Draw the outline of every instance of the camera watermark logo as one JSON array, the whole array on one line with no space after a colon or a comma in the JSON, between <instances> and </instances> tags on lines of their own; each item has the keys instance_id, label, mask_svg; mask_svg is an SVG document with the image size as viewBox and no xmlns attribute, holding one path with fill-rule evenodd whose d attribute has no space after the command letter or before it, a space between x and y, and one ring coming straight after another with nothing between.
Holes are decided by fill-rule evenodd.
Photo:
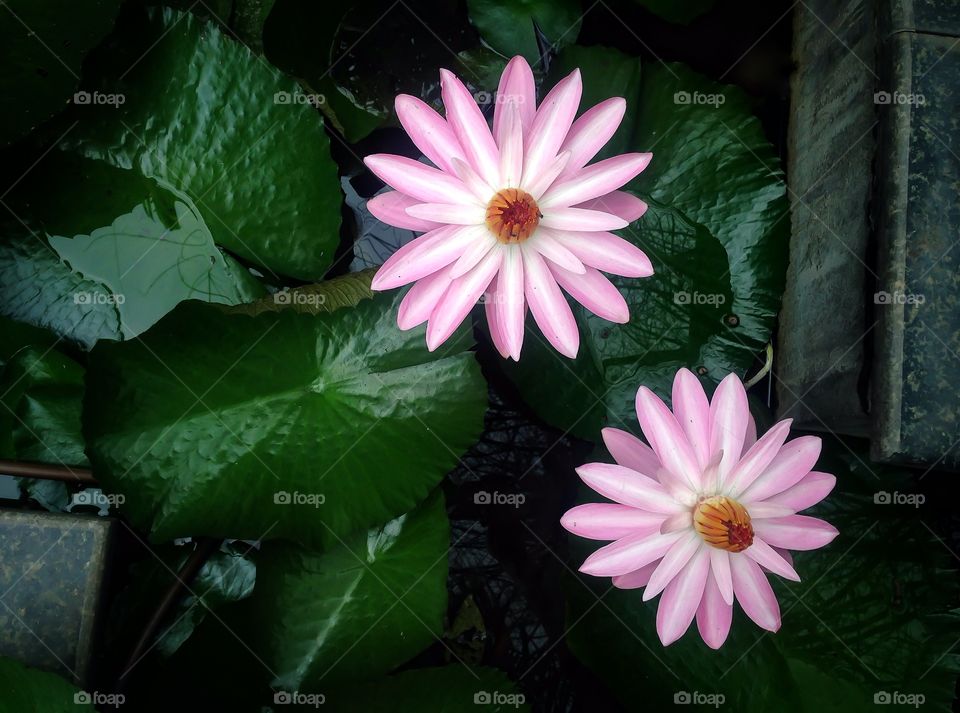
<instances>
[{"instance_id":1,"label":"camera watermark logo","mask_svg":"<svg viewBox=\"0 0 960 713\"><path fill-rule=\"evenodd\" d=\"M78 705L94 706L100 708L110 707L117 708L125 703L126 699L124 694L116 693L104 693L96 691L78 691L74 693L73 702Z\"/></svg>"},{"instance_id":2,"label":"camera watermark logo","mask_svg":"<svg viewBox=\"0 0 960 713\"><path fill-rule=\"evenodd\" d=\"M924 504L926 500L925 495L918 493L902 493L895 491L892 493L885 491L879 491L874 494L874 504L879 505L904 505L918 508Z\"/></svg>"},{"instance_id":3,"label":"camera watermark logo","mask_svg":"<svg viewBox=\"0 0 960 713\"><path fill-rule=\"evenodd\" d=\"M726 303L726 295L719 293L706 293L681 291L675 292L673 300L675 304L683 306L689 305L700 306L706 305L718 307Z\"/></svg>"},{"instance_id":4,"label":"camera watermark logo","mask_svg":"<svg viewBox=\"0 0 960 713\"><path fill-rule=\"evenodd\" d=\"M287 491L276 491L273 496L273 504L282 505L310 506L318 508L325 503L325 495L322 493L302 493L298 491L289 492Z\"/></svg>"},{"instance_id":5,"label":"camera watermark logo","mask_svg":"<svg viewBox=\"0 0 960 713\"><path fill-rule=\"evenodd\" d=\"M273 699L273 703L279 705L292 705L311 706L317 708L324 704L326 700L325 694L315 693L301 693L298 691L291 692L283 691L275 691Z\"/></svg>"},{"instance_id":6,"label":"camera watermark logo","mask_svg":"<svg viewBox=\"0 0 960 713\"><path fill-rule=\"evenodd\" d=\"M117 108L125 103L126 100L125 95L118 93L103 93L96 91L92 92L82 91L74 93L73 100L74 105L89 106L110 106Z\"/></svg>"},{"instance_id":7,"label":"camera watermark logo","mask_svg":"<svg viewBox=\"0 0 960 713\"><path fill-rule=\"evenodd\" d=\"M521 105L526 101L526 97L519 94L495 93L483 90L473 93L473 97L477 104L481 106L487 106L493 104L505 104L512 103L517 105Z\"/></svg>"},{"instance_id":8,"label":"camera watermark logo","mask_svg":"<svg viewBox=\"0 0 960 713\"><path fill-rule=\"evenodd\" d=\"M524 695L520 693L508 693L496 691L478 691L474 693L473 699L474 705L495 705L503 707L509 706L517 708L525 704L526 699Z\"/></svg>"},{"instance_id":9,"label":"camera watermark logo","mask_svg":"<svg viewBox=\"0 0 960 713\"><path fill-rule=\"evenodd\" d=\"M877 105L903 105L924 106L926 102L924 94L914 93L905 93L898 91L891 92L883 91L874 92L874 103Z\"/></svg>"},{"instance_id":10,"label":"camera watermark logo","mask_svg":"<svg viewBox=\"0 0 960 713\"><path fill-rule=\"evenodd\" d=\"M502 493L498 491L491 493L487 491L479 491L474 494L474 503L478 505L504 505L518 508L524 504L526 500L525 494L519 493Z\"/></svg>"},{"instance_id":11,"label":"camera watermark logo","mask_svg":"<svg viewBox=\"0 0 960 713\"><path fill-rule=\"evenodd\" d=\"M674 704L679 705L690 705L711 706L718 708L724 704L725 700L725 695L721 693L705 693L697 691L690 692L686 691L677 691L674 695Z\"/></svg>"},{"instance_id":12,"label":"camera watermark logo","mask_svg":"<svg viewBox=\"0 0 960 713\"><path fill-rule=\"evenodd\" d=\"M326 300L326 295L321 293L315 293L299 291L292 291L288 288L284 288L272 294L274 303L279 305L308 306L316 307L324 304Z\"/></svg>"},{"instance_id":13,"label":"camera watermark logo","mask_svg":"<svg viewBox=\"0 0 960 713\"><path fill-rule=\"evenodd\" d=\"M126 295L100 292L77 292L73 294L73 301L75 305L124 305Z\"/></svg>"},{"instance_id":14,"label":"camera watermark logo","mask_svg":"<svg viewBox=\"0 0 960 713\"><path fill-rule=\"evenodd\" d=\"M925 295L917 293L907 293L895 290L894 292L881 291L874 293L874 303L878 305L921 305L925 303Z\"/></svg>"},{"instance_id":15,"label":"camera watermark logo","mask_svg":"<svg viewBox=\"0 0 960 713\"><path fill-rule=\"evenodd\" d=\"M874 695L873 702L877 705L889 705L910 706L918 708L925 703L925 694L919 694L907 693L896 691L892 692L884 691L877 691Z\"/></svg>"},{"instance_id":16,"label":"camera watermark logo","mask_svg":"<svg viewBox=\"0 0 960 713\"><path fill-rule=\"evenodd\" d=\"M717 108L725 103L725 95L721 93L705 93L697 91L692 92L682 91L677 91L672 98L675 105L690 105L711 106Z\"/></svg>"},{"instance_id":17,"label":"camera watermark logo","mask_svg":"<svg viewBox=\"0 0 960 713\"><path fill-rule=\"evenodd\" d=\"M94 488L89 488L73 494L71 501L71 505L85 506L93 506L101 509L120 506L125 503L125 495L120 493L112 494L103 493L101 490Z\"/></svg>"},{"instance_id":18,"label":"camera watermark logo","mask_svg":"<svg viewBox=\"0 0 960 713\"><path fill-rule=\"evenodd\" d=\"M308 105L317 108L327 103L324 94L279 91L274 94L274 105Z\"/></svg>"}]
</instances>

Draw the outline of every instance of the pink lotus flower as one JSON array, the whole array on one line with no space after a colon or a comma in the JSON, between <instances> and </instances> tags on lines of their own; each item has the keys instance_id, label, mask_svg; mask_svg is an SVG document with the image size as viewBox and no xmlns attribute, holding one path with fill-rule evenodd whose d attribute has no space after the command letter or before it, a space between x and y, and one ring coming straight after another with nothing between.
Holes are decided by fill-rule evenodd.
<instances>
[{"instance_id":1,"label":"pink lotus flower","mask_svg":"<svg viewBox=\"0 0 960 713\"><path fill-rule=\"evenodd\" d=\"M628 433L610 427L603 430L604 442L618 464L589 463L576 470L588 486L616 503L584 504L570 509L560 521L573 534L596 540L615 540L589 556L579 570L594 576L612 577L613 586L625 589L644 587L644 601L663 593L658 607L657 631L664 646L682 637L696 615L700 636L715 650L726 640L731 624L734 598L758 627L777 632L781 623L779 604L763 570L799 582L788 550L812 550L830 543L839 532L825 521L795 513L821 501L835 487L835 476L811 470L820 454L820 438L805 435L785 443L792 420L779 422L758 440L742 383L733 373L722 381L710 403L695 375L683 368L674 377L672 413L651 390L640 386L636 399L637 418L650 447Z\"/></svg>"},{"instance_id":2,"label":"pink lotus flower","mask_svg":"<svg viewBox=\"0 0 960 713\"><path fill-rule=\"evenodd\" d=\"M386 224L426 233L400 249L384 263L372 281L374 290L387 290L415 282L402 301L397 322L402 330L427 322L426 342L433 351L453 333L484 293L486 314L494 344L503 356L519 360L527 305L548 341L565 356L575 358L580 343L575 318L559 287L600 317L623 324L630 318L625 300L601 271L629 277L646 277L654 272L644 252L608 231L623 228L646 212L644 201L618 189L642 171L652 158L650 153L629 153L587 165L618 128L627 104L623 98L610 98L575 119L583 87L578 69L558 83L536 108L534 73L519 55L509 62L500 80L491 131L473 97L454 74L441 69L441 87L446 120L418 98L401 94L396 100L397 116L414 143L436 167L401 156L378 154L365 158L366 166L395 190L369 200L369 211Z\"/></svg>"}]
</instances>

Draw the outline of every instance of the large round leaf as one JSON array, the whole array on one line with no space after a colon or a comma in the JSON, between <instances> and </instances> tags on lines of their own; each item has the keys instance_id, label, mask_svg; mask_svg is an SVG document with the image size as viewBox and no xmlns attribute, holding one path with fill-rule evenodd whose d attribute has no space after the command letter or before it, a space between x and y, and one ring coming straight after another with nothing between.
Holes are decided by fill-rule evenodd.
<instances>
[{"instance_id":1,"label":"large round leaf","mask_svg":"<svg viewBox=\"0 0 960 713\"><path fill-rule=\"evenodd\" d=\"M199 534L251 539L285 537L316 545L330 542L333 535L383 522L410 509L428 493L479 435L486 401L485 384L470 351L471 333L463 328L433 354L425 349L423 328L401 333L394 324L399 295L382 295L330 313L301 314L291 310L248 315L197 302L185 302L134 342L99 344L90 354L83 426L96 476L112 492L126 494L126 513L157 540Z\"/></svg>"},{"instance_id":2,"label":"large round leaf","mask_svg":"<svg viewBox=\"0 0 960 713\"><path fill-rule=\"evenodd\" d=\"M506 367L526 399L547 422L595 441L603 424L635 429L634 395L642 383L667 397L676 369L688 366L715 383L732 370L744 374L770 337L784 282L787 235L785 188L778 160L751 111L747 97L736 88L712 82L679 64L645 66L639 92L631 93L635 72L610 68L616 57L609 50L573 48L575 59L583 71L585 87L595 80L610 93L627 96L627 121L634 134L623 150L654 152L653 163L629 188L652 204L647 214L620 234L648 253L657 274L647 279L613 278L630 305L630 323L618 326L575 307L582 337L578 359L566 360L529 329L521 362ZM619 89L609 83L610 76L622 75L626 83ZM621 58L630 67L636 60Z\"/></svg>"},{"instance_id":3,"label":"large round leaf","mask_svg":"<svg viewBox=\"0 0 960 713\"><path fill-rule=\"evenodd\" d=\"M134 8L120 23L115 44L90 56L89 93L105 99L76 107L69 118L78 122L59 146L139 172L181 192L192 200L217 243L271 271L304 279L319 279L332 261L339 238L341 192L321 118L311 106L294 101L298 86L211 24L167 8L144 11Z\"/></svg>"},{"instance_id":4,"label":"large round leaf","mask_svg":"<svg viewBox=\"0 0 960 713\"><path fill-rule=\"evenodd\" d=\"M224 620L234 634L249 645L272 676L269 686L286 691L325 691L338 683L376 679L418 653L440 635L446 610L446 585L449 526L440 489L417 509L377 528L339 539L321 554L286 543L267 543L257 557L257 581L253 596L235 608Z\"/></svg>"},{"instance_id":5,"label":"large round leaf","mask_svg":"<svg viewBox=\"0 0 960 713\"><path fill-rule=\"evenodd\" d=\"M235 305L263 295L264 289L248 271L218 249L198 209L186 195L150 179L97 161L66 154L50 157L13 189L7 203L23 223L12 222L0 243L0 271L9 277L0 290L0 310L14 317L46 327L88 348L99 338L121 339L136 336L184 299L197 299Z\"/></svg>"},{"instance_id":6,"label":"large round leaf","mask_svg":"<svg viewBox=\"0 0 960 713\"><path fill-rule=\"evenodd\" d=\"M0 96L6 109L0 116L0 145L5 145L23 136L47 119L66 107L79 83L82 60L88 51L99 43L112 27L121 0L76 0L65 3L48 0L6 0L0 10Z\"/></svg>"}]
</instances>

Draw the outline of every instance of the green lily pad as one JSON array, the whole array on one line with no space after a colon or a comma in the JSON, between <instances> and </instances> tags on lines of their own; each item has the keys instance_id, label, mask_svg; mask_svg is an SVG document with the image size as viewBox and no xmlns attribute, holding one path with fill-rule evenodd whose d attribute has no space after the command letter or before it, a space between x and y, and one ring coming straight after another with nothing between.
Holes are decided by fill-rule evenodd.
<instances>
[{"instance_id":1,"label":"green lily pad","mask_svg":"<svg viewBox=\"0 0 960 713\"><path fill-rule=\"evenodd\" d=\"M339 238L341 191L320 116L309 106L288 101L298 91L297 85L213 25L168 8L132 9L121 21L114 44L90 56L88 92L103 99L75 108L68 118L79 122L59 146L149 177L189 198L217 244L269 271L302 279L319 279L331 263Z\"/></svg>"},{"instance_id":2,"label":"green lily pad","mask_svg":"<svg viewBox=\"0 0 960 713\"><path fill-rule=\"evenodd\" d=\"M54 674L27 667L12 658L0 658L0 713L95 713L90 694L80 690L59 676Z\"/></svg>"},{"instance_id":3,"label":"green lily pad","mask_svg":"<svg viewBox=\"0 0 960 713\"><path fill-rule=\"evenodd\" d=\"M579 33L583 12L579 0L513 0L507 3L500 0L468 0L467 4L470 20L478 29L484 40L495 50L507 56L522 55L532 64L539 63L540 55L534 25L535 21L546 39L555 50L575 43Z\"/></svg>"},{"instance_id":4,"label":"green lily pad","mask_svg":"<svg viewBox=\"0 0 960 713\"><path fill-rule=\"evenodd\" d=\"M257 556L257 583L253 595L227 615L225 623L246 642L273 675L270 686L285 691L325 691L338 683L376 679L418 653L440 635L446 610L447 553L449 545L449 528L442 493L438 490L417 509L380 527L339 539L321 554L286 543L268 543Z\"/></svg>"},{"instance_id":5,"label":"green lily pad","mask_svg":"<svg viewBox=\"0 0 960 713\"><path fill-rule=\"evenodd\" d=\"M22 137L68 105L80 81L81 65L85 55L110 32L121 0L79 0L67 3L59 3L46 0L6 0L0 13L0 94L7 109L0 116L0 145L6 145Z\"/></svg>"},{"instance_id":6,"label":"green lily pad","mask_svg":"<svg viewBox=\"0 0 960 713\"><path fill-rule=\"evenodd\" d=\"M583 71L585 87L596 81L610 94L627 97L627 118L634 136L622 149L654 152L651 166L628 187L651 204L648 213L619 234L648 252L656 275L643 279L612 278L629 303L631 320L624 326L610 323L574 306L582 340L577 360L561 358L538 334L528 333L520 363L504 365L525 398L548 423L595 441L603 425L637 430L633 399L640 383L668 397L673 377L679 367L692 368L714 384L731 371L744 375L771 336L785 279L787 232L785 188L779 162L750 109L747 97L738 89L710 81L679 64L645 66L638 93L629 89L635 80L634 59L624 57L625 69L611 70L615 55L601 48L572 48L572 56ZM627 83L619 89L603 81L618 74Z\"/></svg>"},{"instance_id":7,"label":"green lily pad","mask_svg":"<svg viewBox=\"0 0 960 713\"><path fill-rule=\"evenodd\" d=\"M0 270L21 280L5 282L2 291L10 296L2 308L11 316L48 328L89 348L98 338L121 339L137 336L182 300L193 299L237 305L263 295L265 290L249 271L217 248L207 225L190 198L171 187L102 162L65 154L50 157L15 188L9 197L15 213L37 229L27 236L27 226L14 223L10 228L13 234L0 243Z\"/></svg>"},{"instance_id":8,"label":"green lily pad","mask_svg":"<svg viewBox=\"0 0 960 713\"><path fill-rule=\"evenodd\" d=\"M204 535L247 539L290 538L311 545L325 545L346 532L379 524L412 508L434 487L481 432L486 400L485 384L471 352L471 334L465 327L433 354L425 349L423 328L401 333L394 323L400 295L381 295L329 313L265 312L254 317L198 302L183 303L134 342L99 344L90 354L83 425L95 474L110 492L125 493L124 513L159 542L181 536Z\"/></svg>"},{"instance_id":9,"label":"green lily pad","mask_svg":"<svg viewBox=\"0 0 960 713\"><path fill-rule=\"evenodd\" d=\"M877 493L903 491L910 479L893 469L869 465L831 441L819 467L838 476L837 490L809 513L830 521L841 533L826 549L794 553L794 564L803 581L795 584L770 575L780 605L783 625L776 635L760 630L736 606L730 638L719 651L710 650L699 638L695 622L680 641L664 649L654 632L658 600L641 602L641 590L612 590L608 580L572 575L566 583L570 601L568 641L574 653L597 673L627 705L641 695L648 706L666 708L678 693L724 696L723 708L741 711L768 711L772 700L784 710L874 711L884 695L923 696L923 710L950 710L960 659L951 651L960 633L960 618L954 609L959 586L949 551L924 524L924 511L907 505L885 504ZM575 550L571 564L575 568L597 544L571 537Z\"/></svg>"},{"instance_id":10,"label":"green lily pad","mask_svg":"<svg viewBox=\"0 0 960 713\"><path fill-rule=\"evenodd\" d=\"M370 713L398 713L417 710L429 710L433 713L472 713L493 711L502 713L529 711L523 694L517 691L515 684L501 671L488 667L453 664L441 667L409 670L364 685L341 691L335 690L328 694L325 707L337 711L366 711Z\"/></svg>"}]
</instances>

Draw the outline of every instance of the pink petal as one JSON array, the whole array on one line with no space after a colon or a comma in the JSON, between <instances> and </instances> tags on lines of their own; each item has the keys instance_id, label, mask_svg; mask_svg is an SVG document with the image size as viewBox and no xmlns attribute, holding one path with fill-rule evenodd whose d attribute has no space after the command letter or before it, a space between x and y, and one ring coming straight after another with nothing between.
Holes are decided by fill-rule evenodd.
<instances>
[{"instance_id":1,"label":"pink petal","mask_svg":"<svg viewBox=\"0 0 960 713\"><path fill-rule=\"evenodd\" d=\"M403 298L398 309L397 322L400 330L407 330L426 322L438 302L443 296L452 280L449 266L416 281Z\"/></svg>"},{"instance_id":2,"label":"pink petal","mask_svg":"<svg viewBox=\"0 0 960 713\"><path fill-rule=\"evenodd\" d=\"M475 241L482 238L486 227L470 226L444 226L427 233L404 245L388 258L375 275L370 286L373 290L380 291L395 288L414 281L431 274L450 264Z\"/></svg>"},{"instance_id":3,"label":"pink petal","mask_svg":"<svg viewBox=\"0 0 960 713\"><path fill-rule=\"evenodd\" d=\"M636 570L612 578L612 585L620 589L634 589L642 587L646 585L650 576L655 569L659 561L655 561Z\"/></svg>"},{"instance_id":4,"label":"pink petal","mask_svg":"<svg viewBox=\"0 0 960 713\"><path fill-rule=\"evenodd\" d=\"M657 596L686 565L695 556L703 555L707 568L709 568L709 554L704 548L708 547L697 533L688 530L671 548L663 557L657 569L653 574L643 594L643 600L647 601Z\"/></svg>"},{"instance_id":5,"label":"pink petal","mask_svg":"<svg viewBox=\"0 0 960 713\"><path fill-rule=\"evenodd\" d=\"M441 301L436 306L428 322L426 337L428 350L433 351L443 343L457 328L464 320L497 273L500 266L502 255L500 250L492 250L472 271L452 281Z\"/></svg>"},{"instance_id":6,"label":"pink petal","mask_svg":"<svg viewBox=\"0 0 960 713\"><path fill-rule=\"evenodd\" d=\"M600 463L588 463L576 468L576 472L589 487L600 494L616 502L650 512L666 514L671 514L683 509L669 495L658 482L619 465Z\"/></svg>"},{"instance_id":7,"label":"pink petal","mask_svg":"<svg viewBox=\"0 0 960 713\"><path fill-rule=\"evenodd\" d=\"M570 358L576 358L579 346L579 335L575 319L570 308L562 294L558 285L543 259L536 250L525 243L520 246L522 251L524 267L525 297L537 324L549 342L562 354Z\"/></svg>"},{"instance_id":8,"label":"pink petal","mask_svg":"<svg viewBox=\"0 0 960 713\"><path fill-rule=\"evenodd\" d=\"M747 452L754 444L757 440L757 429L755 420L751 414L748 421L746 433L744 439L744 443L741 455Z\"/></svg>"},{"instance_id":9,"label":"pink petal","mask_svg":"<svg viewBox=\"0 0 960 713\"><path fill-rule=\"evenodd\" d=\"M408 215L426 221L442 224L471 225L484 225L486 217L485 207L474 204L421 203L409 206L406 210Z\"/></svg>"},{"instance_id":10,"label":"pink petal","mask_svg":"<svg viewBox=\"0 0 960 713\"><path fill-rule=\"evenodd\" d=\"M741 454L749 416L750 416L746 393L742 383L736 375L731 373L721 381L714 394L710 408L710 450L711 456L723 452L717 471L720 483L726 483L727 476L737 463Z\"/></svg>"},{"instance_id":11,"label":"pink petal","mask_svg":"<svg viewBox=\"0 0 960 713\"><path fill-rule=\"evenodd\" d=\"M469 163L488 184L495 185L499 177L499 153L486 121L474 98L458 78L447 70L441 68L441 93L448 121Z\"/></svg>"},{"instance_id":12,"label":"pink petal","mask_svg":"<svg viewBox=\"0 0 960 713\"><path fill-rule=\"evenodd\" d=\"M757 502L782 492L796 484L810 472L819 457L821 446L820 438L813 436L801 436L783 445L778 453L764 471L742 495L740 499L743 503Z\"/></svg>"},{"instance_id":13,"label":"pink petal","mask_svg":"<svg viewBox=\"0 0 960 713\"><path fill-rule=\"evenodd\" d=\"M552 230L554 237L566 247L585 264L606 272L627 277L647 277L653 274L653 269L649 259L641 250L628 241L608 232L584 232Z\"/></svg>"},{"instance_id":14,"label":"pink petal","mask_svg":"<svg viewBox=\"0 0 960 713\"><path fill-rule=\"evenodd\" d=\"M452 265L450 271L450 278L455 279L461 277L469 272L493 249L500 243L488 232L486 236L479 236L461 255Z\"/></svg>"},{"instance_id":15,"label":"pink petal","mask_svg":"<svg viewBox=\"0 0 960 713\"><path fill-rule=\"evenodd\" d=\"M730 557L733 584L736 597L747 616L762 628L774 632L780 628L781 622L779 605L770 584L757 563L741 553Z\"/></svg>"},{"instance_id":16,"label":"pink petal","mask_svg":"<svg viewBox=\"0 0 960 713\"><path fill-rule=\"evenodd\" d=\"M476 198L481 206L486 206L495 194L495 189L482 178L477 173L469 164L462 160L455 158L451 161L454 168L455 174Z\"/></svg>"},{"instance_id":17,"label":"pink petal","mask_svg":"<svg viewBox=\"0 0 960 713\"><path fill-rule=\"evenodd\" d=\"M709 461L709 431L710 421L709 402L700 381L689 369L681 368L677 373L673 382L672 397L673 412L678 423L683 430L696 456L700 471L704 469Z\"/></svg>"},{"instance_id":18,"label":"pink petal","mask_svg":"<svg viewBox=\"0 0 960 713\"><path fill-rule=\"evenodd\" d=\"M529 242L541 255L552 263L574 273L582 275L585 271L583 263L567 248L554 238L551 230L540 228Z\"/></svg>"},{"instance_id":19,"label":"pink petal","mask_svg":"<svg viewBox=\"0 0 960 713\"><path fill-rule=\"evenodd\" d=\"M668 517L661 523L660 530L661 533L667 533L693 528L693 515L691 510L685 510Z\"/></svg>"},{"instance_id":20,"label":"pink petal","mask_svg":"<svg viewBox=\"0 0 960 713\"><path fill-rule=\"evenodd\" d=\"M710 548L711 564L711 570L723 599L728 605L732 605L734 601L734 596L733 585L730 562L732 556L727 551L717 548Z\"/></svg>"},{"instance_id":21,"label":"pink petal","mask_svg":"<svg viewBox=\"0 0 960 713\"><path fill-rule=\"evenodd\" d=\"M698 487L700 480L700 470L696 458L685 434L677 422L673 414L654 393L642 385L636 395L636 408L639 422L643 432L664 468L675 477L688 484L693 490Z\"/></svg>"},{"instance_id":22,"label":"pink petal","mask_svg":"<svg viewBox=\"0 0 960 713\"><path fill-rule=\"evenodd\" d=\"M755 535L760 537L771 546L798 551L806 551L820 548L828 544L839 534L836 528L821 519L800 515L791 515L783 518L757 520L752 523L755 531Z\"/></svg>"},{"instance_id":23,"label":"pink petal","mask_svg":"<svg viewBox=\"0 0 960 713\"><path fill-rule=\"evenodd\" d=\"M522 182L522 186L526 192L530 194L535 200L539 200L542 195L552 184L565 167L569 157L569 152L561 152L551 164L537 175L531 178L525 178Z\"/></svg>"},{"instance_id":24,"label":"pink petal","mask_svg":"<svg viewBox=\"0 0 960 713\"><path fill-rule=\"evenodd\" d=\"M690 626L702 600L709 571L709 558L706 552L701 550L689 562L668 584L659 604L656 622L658 635L664 646L668 645L679 639ZM650 588L649 583L644 592L645 597Z\"/></svg>"},{"instance_id":25,"label":"pink petal","mask_svg":"<svg viewBox=\"0 0 960 713\"><path fill-rule=\"evenodd\" d=\"M776 424L756 442L742 457L738 463L734 466L727 479L725 487L733 496L737 496L753 483L756 479L770 464L779 452L789 433L792 419L786 419Z\"/></svg>"},{"instance_id":26,"label":"pink petal","mask_svg":"<svg viewBox=\"0 0 960 713\"><path fill-rule=\"evenodd\" d=\"M801 579L792 566L762 539L755 534L752 545L742 552L763 567L771 572L798 583Z\"/></svg>"},{"instance_id":27,"label":"pink petal","mask_svg":"<svg viewBox=\"0 0 960 713\"><path fill-rule=\"evenodd\" d=\"M639 569L661 558L678 538L679 534L663 535L659 533L628 535L599 549L587 558L578 571L595 576L620 576Z\"/></svg>"},{"instance_id":28,"label":"pink petal","mask_svg":"<svg viewBox=\"0 0 960 713\"><path fill-rule=\"evenodd\" d=\"M389 191L375 196L368 200L366 206L370 213L379 220L389 225L400 228L418 231L428 231L441 227L442 224L413 217L406 213L407 207L420 203L420 201L397 191Z\"/></svg>"},{"instance_id":29,"label":"pink petal","mask_svg":"<svg viewBox=\"0 0 960 713\"><path fill-rule=\"evenodd\" d=\"M609 193L620 188L635 177L649 164L652 154L630 153L603 160L582 169L565 180L559 180L550 187L543 196L540 202L541 208L571 206Z\"/></svg>"},{"instance_id":30,"label":"pink petal","mask_svg":"<svg viewBox=\"0 0 960 713\"><path fill-rule=\"evenodd\" d=\"M522 56L514 56L505 68L501 76L497 92L493 121L493 134L499 146L502 146L501 135L503 121L508 107L515 106L518 110L522 128L525 133L530 130L536 111L536 93L534 75L529 65Z\"/></svg>"},{"instance_id":31,"label":"pink petal","mask_svg":"<svg viewBox=\"0 0 960 713\"><path fill-rule=\"evenodd\" d=\"M570 165L564 170L564 175L573 175L589 162L611 138L618 128L626 110L626 101L620 97L612 97L590 108L574 121L562 145L561 150L568 150L571 154Z\"/></svg>"},{"instance_id":32,"label":"pink petal","mask_svg":"<svg viewBox=\"0 0 960 713\"><path fill-rule=\"evenodd\" d=\"M719 649L726 640L731 626L733 609L732 602L725 602L712 572L707 580L702 598L697 613L697 623L699 632L704 642L712 649Z\"/></svg>"},{"instance_id":33,"label":"pink petal","mask_svg":"<svg viewBox=\"0 0 960 713\"><path fill-rule=\"evenodd\" d=\"M499 276L499 289L493 306L497 316L497 321L501 325L506 351L515 361L519 361L524 334L524 326L526 306L524 295L524 281L523 258L520 248L516 246L504 246L503 251L503 261Z\"/></svg>"},{"instance_id":34,"label":"pink petal","mask_svg":"<svg viewBox=\"0 0 960 713\"><path fill-rule=\"evenodd\" d=\"M644 201L630 193L618 190L576 205L573 207L596 210L611 213L620 217L630 223L644 215L649 207Z\"/></svg>"},{"instance_id":35,"label":"pink petal","mask_svg":"<svg viewBox=\"0 0 960 713\"><path fill-rule=\"evenodd\" d=\"M442 170L453 174L452 158L464 159L464 153L452 129L442 117L428 105L419 99L402 93L395 99L395 108L401 124L413 142L427 158Z\"/></svg>"},{"instance_id":36,"label":"pink petal","mask_svg":"<svg viewBox=\"0 0 960 713\"><path fill-rule=\"evenodd\" d=\"M540 220L540 225L547 228L554 228L567 231L605 231L614 230L626 227L628 223L615 215L598 211L567 207L549 209Z\"/></svg>"},{"instance_id":37,"label":"pink petal","mask_svg":"<svg viewBox=\"0 0 960 713\"><path fill-rule=\"evenodd\" d=\"M617 463L630 469L656 480L660 464L659 460L651 448L633 435L625 431L610 427L602 428L601 433L605 446Z\"/></svg>"},{"instance_id":38,"label":"pink petal","mask_svg":"<svg viewBox=\"0 0 960 713\"><path fill-rule=\"evenodd\" d=\"M472 194L460 179L418 161L405 157L386 154L374 154L364 158L364 163L373 173L390 186L416 199L420 202L459 203L467 205L479 204L478 198Z\"/></svg>"},{"instance_id":39,"label":"pink petal","mask_svg":"<svg viewBox=\"0 0 960 713\"><path fill-rule=\"evenodd\" d=\"M835 488L836 480L834 475L815 471L811 471L792 487L764 501L767 505L781 505L789 508L795 512L801 511L818 503L826 497Z\"/></svg>"},{"instance_id":40,"label":"pink petal","mask_svg":"<svg viewBox=\"0 0 960 713\"><path fill-rule=\"evenodd\" d=\"M561 287L565 290L578 302L591 312L604 319L620 324L627 323L630 317L628 304L615 286L595 268L585 268L584 274L577 274L558 265L552 265L549 269Z\"/></svg>"},{"instance_id":41,"label":"pink petal","mask_svg":"<svg viewBox=\"0 0 960 713\"><path fill-rule=\"evenodd\" d=\"M503 117L501 133L497 140L500 156L500 183L498 187L518 187L522 179L523 159L523 136L519 109L514 103L503 107L498 106L495 110L501 112Z\"/></svg>"},{"instance_id":42,"label":"pink petal","mask_svg":"<svg viewBox=\"0 0 960 713\"><path fill-rule=\"evenodd\" d=\"M493 344L502 357L506 359L510 356L510 350L508 349L502 325L496 313L496 300L500 290L499 286L500 274L502 274L502 266L501 273L494 277L485 295L484 306L490 334Z\"/></svg>"},{"instance_id":43,"label":"pink petal","mask_svg":"<svg viewBox=\"0 0 960 713\"><path fill-rule=\"evenodd\" d=\"M572 73L557 83L540 104L533 121L525 145L524 170L524 186L529 183L553 162L554 158L558 153L577 112L582 90L580 71L575 69Z\"/></svg>"},{"instance_id":44,"label":"pink petal","mask_svg":"<svg viewBox=\"0 0 960 713\"><path fill-rule=\"evenodd\" d=\"M664 516L621 504L599 503L591 503L573 507L561 517L561 525L572 534L591 539L604 540L617 540L628 535L641 533L650 534L658 532Z\"/></svg>"},{"instance_id":45,"label":"pink petal","mask_svg":"<svg viewBox=\"0 0 960 713\"><path fill-rule=\"evenodd\" d=\"M791 508L785 506L771 503L768 499L768 501L755 502L750 504L749 513L751 519L758 519L783 517L794 514L796 511Z\"/></svg>"}]
</instances>

